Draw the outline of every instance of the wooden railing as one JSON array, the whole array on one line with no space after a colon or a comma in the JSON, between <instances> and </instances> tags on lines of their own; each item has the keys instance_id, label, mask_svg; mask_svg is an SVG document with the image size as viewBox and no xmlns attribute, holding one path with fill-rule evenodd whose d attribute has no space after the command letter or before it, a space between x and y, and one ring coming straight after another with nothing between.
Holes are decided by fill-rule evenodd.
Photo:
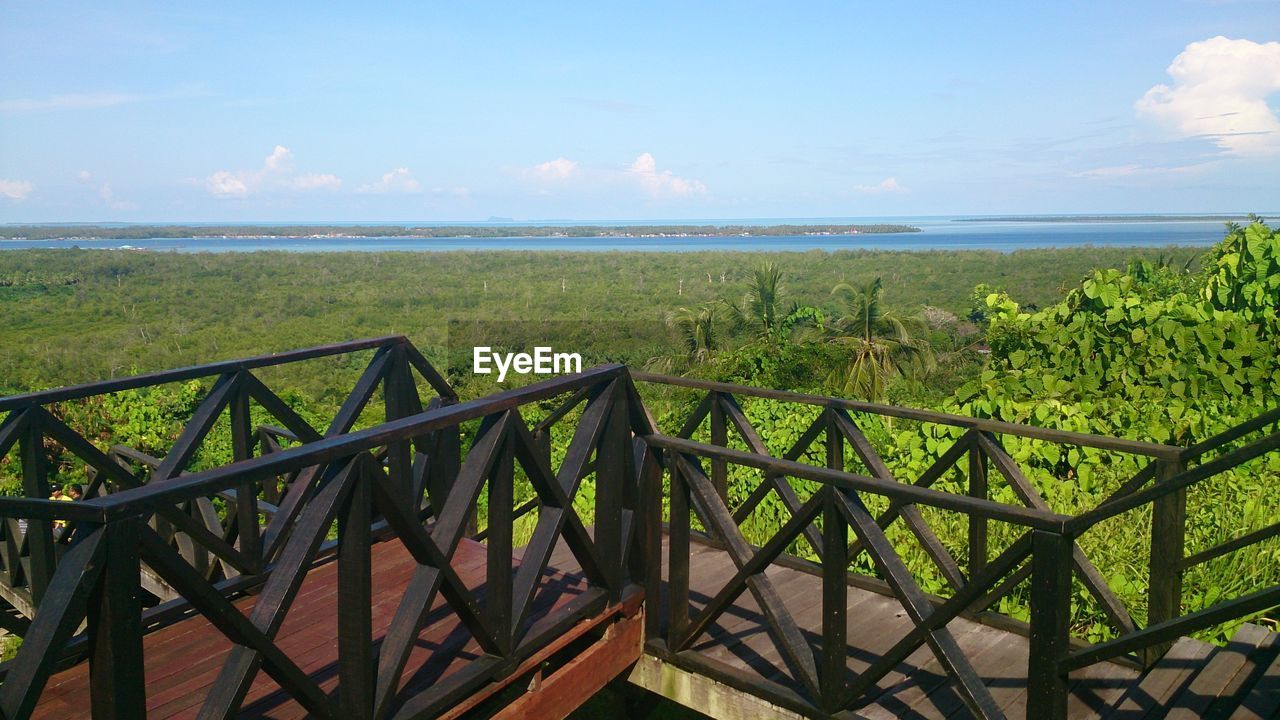
<instances>
[{"instance_id":1,"label":"wooden railing","mask_svg":"<svg viewBox=\"0 0 1280 720\"><path fill-rule=\"evenodd\" d=\"M1188 467L1278 423L1280 411L1273 411L1188 449L921 410L636 372L637 381L687 388L704 394L675 436L650 435L651 469L642 482L661 492L663 467L669 480L668 617L649 626L649 651L733 685L745 683L740 672L689 650L741 593L749 591L764 613L771 636L799 687L783 687L765 680L749 681L753 691L802 714L831 714L857 707L875 684L926 643L974 716L1002 717L992 697L946 625L960 615L984 617L1029 636L1028 717L1062 718L1067 710L1067 672L1097 662L1126 656L1136 663L1152 664L1177 637L1280 605L1280 585L1182 616L1182 573L1188 567L1280 535L1279 523L1184 558L1187 487L1256 459L1280 447L1280 431ZM1092 510L1072 516L1054 511L1006 450L1000 438L1009 436L1120 453L1139 460L1142 468ZM1077 541L1102 521L1139 508L1151 508L1151 531L1146 623L1141 627ZM870 586L898 598L914 627L866 669L852 677L845 668L848 646L845 611L850 564L864 551L871 557L878 581ZM916 478L895 477L859 425L856 416L878 416L956 428L957 438ZM781 561L822 576L822 638L815 653L763 571ZM697 519L709 541L727 552L738 571L693 618L689 614L689 566L691 515ZM786 452L776 458L748 419L738 399L748 397L815 407L817 417ZM950 591L949 597L928 596L904 563L905 548L891 541L885 530L901 519ZM1072 636L1073 581L1078 581L1099 606L1115 638L1092 645ZM773 536L757 546L748 542L740 525L773 493L791 515ZM922 507L961 513L969 525L956 558L956 537L945 543L927 522ZM989 608L1029 581L1029 624L989 616ZM763 479L740 504L730 506L727 480L729 466L759 470ZM989 549L988 524L997 521L1017 529L1014 539L994 558ZM962 472L967 483L963 494L934 489L940 478ZM1019 502L1016 506L991 500L993 479L1005 482ZM783 555L799 540L813 552L816 564ZM802 498L792 479L817 483L819 489ZM815 445L824 461L820 467L802 461ZM886 508L876 517L866 501L876 496ZM651 567L650 604L660 590ZM846 461L855 458L865 473L848 472ZM705 424L707 443L690 440Z\"/></svg>"},{"instance_id":2,"label":"wooden railing","mask_svg":"<svg viewBox=\"0 0 1280 720\"><path fill-rule=\"evenodd\" d=\"M406 340L395 338L375 344L374 358L326 433L316 431L254 381L243 365L219 370L221 378L169 455L159 462L132 456L153 469L148 483L54 421L40 401L92 395L92 389L0 401L11 412L3 437L29 438L33 424L98 471L92 495L75 503L32 498L0 498L0 516L45 530L46 544L61 547L32 585L32 617L20 628L23 641L0 686L0 712L4 718L30 718L53 671L87 656L94 717L143 717L146 704L144 634L196 612L235 645L201 707L201 717L235 717L260 669L313 716L358 718L434 715L490 680L508 674L574 624L617 603L630 587L636 496L632 460L639 410L625 368L612 365L461 404ZM308 572L324 556L337 556L338 694L331 697L276 644L276 636ZM479 644L483 655L424 691L406 696L400 680L430 608L441 597ZM376 541L401 543L417 565L386 635L375 642L371 627L371 551ZM564 460L558 469L521 416L521 407L579 393L581 406ZM582 580L581 593L553 611L534 610L534 599L554 548L561 541L575 554ZM181 474L201 435L226 408L237 430L236 461L224 466ZM469 589L450 565L484 495L487 508L484 589ZM259 439L297 437L298 444L250 456L252 432L236 402L247 391L287 428L260 432ZM537 493L537 518L519 563L512 558L517 474ZM389 420L357 431L351 426L380 385ZM426 410L421 407L412 368L443 392ZM575 507L579 485L590 475L596 484L584 518ZM255 585L257 597L248 616L233 605L235 597ZM269 509L262 486L293 478ZM173 599L156 605L149 577L173 591ZM477 425L468 450L461 452L458 429ZM209 524L192 522L219 499Z\"/></svg>"},{"instance_id":3,"label":"wooden railing","mask_svg":"<svg viewBox=\"0 0 1280 720\"><path fill-rule=\"evenodd\" d=\"M168 482L184 474L216 423L224 416L230 417L233 461L251 458L255 439L249 411L251 401L264 409L293 436L304 443L349 432L376 393L382 389L387 420L422 411L413 377L415 370L438 395L430 401L436 406L458 401L448 384L404 337L386 337L180 369L0 399L0 454L1 458L16 444L20 447L23 495L40 500L51 496L45 444L52 444L87 466L89 481L83 491L87 501L128 489ZM308 493L304 491L281 498L277 478L262 483L262 499L256 485L225 489L217 497L235 510L221 515L214 508L214 498L191 498L175 506L161 508L148 523L168 542L176 545L183 557L209 579L218 580L256 574L278 554ZM50 411L55 403L68 403L112 393L199 379L212 379L212 386L162 460L130 448L118 444L104 451ZM0 596L15 608L18 616L30 618L47 590L62 554L78 539L78 522L6 515L0 526ZM315 430L256 376L255 370L362 352L372 352L372 360L325 431ZM23 622L10 612L0 616L15 620L7 629L22 635ZM304 488L315 481L316 468L310 468L301 479ZM441 436L423 442L456 444L456 437ZM442 482L444 469L436 473L436 482Z\"/></svg>"},{"instance_id":4,"label":"wooden railing","mask_svg":"<svg viewBox=\"0 0 1280 720\"><path fill-rule=\"evenodd\" d=\"M1187 556L1185 549L1187 488L1280 449L1279 412L1271 412L1188 449L861 402L636 373L616 364L463 403L405 338L391 337L0 399L0 458L17 446L26 498L0 497L0 589L18 611L0 614L0 625L24 638L16 658L1 666L0 718L29 718L53 672L87 657L94 717L141 717L145 705L144 634L197 613L235 645L202 706L202 717L234 717L260 668L313 716L363 718L431 716L520 665L573 623L604 611L643 586L648 651L805 714L835 714L856 707L872 687L920 647L928 645L975 716L999 717L999 708L946 624L960 615L988 617L995 604L1029 582L1030 623L1000 622L1029 636L1028 716L1060 719L1065 714L1068 671L1120 656L1149 663L1173 638L1280 605L1280 585L1182 615L1181 584L1185 569L1280 535L1280 523ZM214 378L211 389L169 451L159 459L120 445L102 449L62 421L49 406L110 392L196 378ZM1003 445L1011 437L1110 451L1140 460L1143 468L1091 511L1070 515L1053 511ZM338 561L338 694L328 695L275 642L282 623L311 567L329 555ZM691 651L694 642L743 592L754 596L797 686L750 680ZM257 369L356 351L373 356L327 429L313 428L255 376ZM1152 514L1147 618L1138 623L1077 541L1100 523L1146 507ZM427 612L440 597L479 643L482 653L444 681L406 696L400 680ZM857 676L847 671L846 600L852 582L898 598L913 626ZM953 427L951 445L915 477L896 477L864 432L866 415ZM371 552L376 541L400 542L417 566L386 635L375 644L371 628ZM823 620L815 652L764 572L781 562L821 577ZM775 457L739 402L748 397L810 406L815 419L788 450ZM734 563L734 574L697 613L690 613L689 547L698 529ZM533 596L559 542L572 550L586 591L534 623ZM632 379L702 392L696 411L673 436L659 432ZM48 501L47 442L84 462L93 471L84 501ZM1074 580L1084 586L1114 630L1114 639L1091 644L1070 636ZM926 594L888 530L901 520L950 593ZM466 537L484 540L486 557L483 600L461 582L450 562ZM201 444L222 416L231 422L233 456L226 466L187 471ZM771 537L753 546L740 526L773 493L791 515ZM763 480L733 506L728 503L730 467L757 470ZM961 514L967 524L962 538L942 537L928 520L936 510ZM376 425L355 429L381 392L382 413ZM875 578L849 574L862 552L872 559ZM992 522L1017 531L993 554ZM249 403L262 407L278 424L252 424ZM248 616L232 604L250 589L258 595ZM519 562L514 561L517 527L530 529ZM555 408L530 427L529 405ZM1002 482L1019 502L991 499ZM955 475L967 480L959 493L944 489ZM803 544L816 563L787 554ZM424 405L418 377L436 394ZM693 440L705 423L709 442Z\"/></svg>"}]
</instances>

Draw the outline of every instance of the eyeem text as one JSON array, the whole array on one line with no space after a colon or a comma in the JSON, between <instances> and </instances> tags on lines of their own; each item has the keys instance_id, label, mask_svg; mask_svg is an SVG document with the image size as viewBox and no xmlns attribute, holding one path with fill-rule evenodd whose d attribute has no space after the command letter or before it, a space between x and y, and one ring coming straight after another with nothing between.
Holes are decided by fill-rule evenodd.
<instances>
[{"instance_id":1,"label":"eyeem text","mask_svg":"<svg viewBox=\"0 0 1280 720\"><path fill-rule=\"evenodd\" d=\"M510 370L518 374L536 374L540 375L572 373L581 373L581 356L577 353L555 353L551 347L536 346L531 353L495 353L489 346L473 347L473 373L478 374L491 374L496 366L499 383L504 380Z\"/></svg>"}]
</instances>

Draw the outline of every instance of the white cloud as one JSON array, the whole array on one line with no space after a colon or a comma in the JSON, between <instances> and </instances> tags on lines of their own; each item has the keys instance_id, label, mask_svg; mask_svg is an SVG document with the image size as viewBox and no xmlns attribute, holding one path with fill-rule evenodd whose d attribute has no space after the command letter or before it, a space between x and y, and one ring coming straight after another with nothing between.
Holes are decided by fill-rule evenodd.
<instances>
[{"instance_id":1,"label":"white cloud","mask_svg":"<svg viewBox=\"0 0 1280 720\"><path fill-rule=\"evenodd\" d=\"M133 203L116 197L113 188L109 182L104 182L100 184L95 184L93 176L91 172L87 170L80 170L77 174L77 179L82 183L91 186L102 201L109 207L113 209L133 209L137 206Z\"/></svg>"},{"instance_id":2,"label":"white cloud","mask_svg":"<svg viewBox=\"0 0 1280 720\"><path fill-rule=\"evenodd\" d=\"M1184 136L1205 137L1228 153L1235 155L1265 155L1280 152L1280 120L1267 102L1267 97L1280 90L1280 42L1259 43L1218 36L1207 40L1189 43L1166 70L1173 80L1173 86L1162 84L1152 87L1135 105L1139 113L1168 123Z\"/></svg>"},{"instance_id":3,"label":"white cloud","mask_svg":"<svg viewBox=\"0 0 1280 720\"><path fill-rule=\"evenodd\" d=\"M659 172L653 155L646 152L638 156L627 170L628 174L637 180L644 189L653 197L672 196L686 196L706 193L706 187L701 181L679 177L668 170Z\"/></svg>"},{"instance_id":4,"label":"white cloud","mask_svg":"<svg viewBox=\"0 0 1280 720\"><path fill-rule=\"evenodd\" d=\"M0 197L4 197L16 201L21 201L27 199L33 191L34 187L31 182L20 180L0 179Z\"/></svg>"},{"instance_id":5,"label":"white cloud","mask_svg":"<svg viewBox=\"0 0 1280 720\"><path fill-rule=\"evenodd\" d=\"M854 188L856 192L867 194L894 193L901 193L908 192L908 189L900 185L895 177L888 177L876 184L872 185L858 185Z\"/></svg>"},{"instance_id":6,"label":"white cloud","mask_svg":"<svg viewBox=\"0 0 1280 720\"><path fill-rule=\"evenodd\" d=\"M1101 167L1070 173L1069 177L1100 179L1123 177L1181 174L1196 171L1206 168L1211 163L1200 163L1191 165L1163 167L1157 167L1134 164L1115 166Z\"/></svg>"},{"instance_id":7,"label":"white cloud","mask_svg":"<svg viewBox=\"0 0 1280 720\"><path fill-rule=\"evenodd\" d=\"M472 192L470 188L465 186L456 186L451 188L441 187L436 187L431 189L431 194L440 197L444 197L453 198L461 200L465 200L470 198Z\"/></svg>"},{"instance_id":8,"label":"white cloud","mask_svg":"<svg viewBox=\"0 0 1280 720\"><path fill-rule=\"evenodd\" d=\"M44 98L25 98L0 101L0 112L23 112L61 110L91 109L121 105L144 99L139 95L131 93L107 92L91 92L56 95Z\"/></svg>"},{"instance_id":9,"label":"white cloud","mask_svg":"<svg viewBox=\"0 0 1280 720\"><path fill-rule=\"evenodd\" d=\"M531 166L509 167L508 172L529 182L532 190L540 195L549 195L566 189L589 194L608 188L618 190L638 188L651 197L657 199L672 199L699 195L707 193L706 185L698 180L678 176L669 170L660 170L653 155L647 152L639 155L629 164L600 167L582 164L563 156Z\"/></svg>"},{"instance_id":10,"label":"white cloud","mask_svg":"<svg viewBox=\"0 0 1280 720\"><path fill-rule=\"evenodd\" d=\"M359 187L358 192L369 194L393 194L398 193L405 194L418 192L421 188L419 181L413 177L411 172L408 168L400 167L385 173L379 181Z\"/></svg>"},{"instance_id":11,"label":"white cloud","mask_svg":"<svg viewBox=\"0 0 1280 720\"><path fill-rule=\"evenodd\" d=\"M538 164L533 167L531 172L534 177L540 180L550 181L567 180L575 173L578 167L578 163L563 157Z\"/></svg>"},{"instance_id":12,"label":"white cloud","mask_svg":"<svg viewBox=\"0 0 1280 720\"><path fill-rule=\"evenodd\" d=\"M276 145L270 155L265 158L263 167L266 172L282 171L280 172L291 170L293 165L292 155L291 151L280 145Z\"/></svg>"},{"instance_id":13,"label":"white cloud","mask_svg":"<svg viewBox=\"0 0 1280 720\"><path fill-rule=\"evenodd\" d=\"M207 188L211 194L220 197L243 197L249 195L249 189L245 181L236 175L228 171L217 171L207 180Z\"/></svg>"},{"instance_id":14,"label":"white cloud","mask_svg":"<svg viewBox=\"0 0 1280 720\"><path fill-rule=\"evenodd\" d=\"M206 190L217 198L241 198L259 192L282 189L299 191L332 190L341 186L341 179L333 174L300 174L295 171L292 151L278 144L264 160L261 168L254 170L231 171L221 170L214 172L205 182Z\"/></svg>"},{"instance_id":15,"label":"white cloud","mask_svg":"<svg viewBox=\"0 0 1280 720\"><path fill-rule=\"evenodd\" d=\"M135 209L136 205L132 202L117 197L114 192L110 183L103 183L98 189L99 196L111 209L124 210Z\"/></svg>"},{"instance_id":16,"label":"white cloud","mask_svg":"<svg viewBox=\"0 0 1280 720\"><path fill-rule=\"evenodd\" d=\"M341 180L334 174L324 173L326 174L307 174L295 176L288 181L287 185L299 190L335 189L341 186Z\"/></svg>"},{"instance_id":17,"label":"white cloud","mask_svg":"<svg viewBox=\"0 0 1280 720\"><path fill-rule=\"evenodd\" d=\"M1139 174L1144 170L1144 166L1134 164L1130 165L1105 167L1096 168L1078 172L1070 173L1071 177L1095 178L1118 177Z\"/></svg>"}]
</instances>

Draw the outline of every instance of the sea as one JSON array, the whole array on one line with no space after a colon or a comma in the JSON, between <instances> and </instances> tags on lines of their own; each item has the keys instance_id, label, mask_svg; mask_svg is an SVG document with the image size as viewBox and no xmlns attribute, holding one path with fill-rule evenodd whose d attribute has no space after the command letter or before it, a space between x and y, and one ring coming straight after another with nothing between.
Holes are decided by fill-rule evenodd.
<instances>
[{"instance_id":1,"label":"sea","mask_svg":"<svg viewBox=\"0 0 1280 720\"><path fill-rule=\"evenodd\" d=\"M721 251L789 252L859 250L912 251L959 250L987 250L1005 252L1034 248L1208 246L1223 239L1224 222L1197 220L1074 220L1052 221L929 216L839 218L643 221L643 225L755 225L902 224L920 228L921 232L872 234L703 237L644 237L628 234L628 223L577 223L566 221L431 223L382 223L389 225L465 225L469 226L536 225L601 225L618 228L617 236L593 237L418 238L408 237L229 237L162 238L121 240L77 237L59 240L0 240L0 249L41 248L126 249L189 253L208 253L275 251L296 252L485 251L489 250L664 252ZM315 223L339 228L343 223Z\"/></svg>"}]
</instances>

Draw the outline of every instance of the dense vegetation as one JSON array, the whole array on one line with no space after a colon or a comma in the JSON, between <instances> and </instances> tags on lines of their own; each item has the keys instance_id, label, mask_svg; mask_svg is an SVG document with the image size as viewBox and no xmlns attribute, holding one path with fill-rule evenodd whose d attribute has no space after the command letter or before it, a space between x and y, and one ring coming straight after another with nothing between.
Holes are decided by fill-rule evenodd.
<instances>
[{"instance_id":1,"label":"dense vegetation","mask_svg":"<svg viewBox=\"0 0 1280 720\"><path fill-rule=\"evenodd\" d=\"M492 391L494 380L472 376L448 346L499 333L498 345L564 338L590 362L611 360L755 385L864 397L1100 434L1182 444L1216 433L1273 405L1279 386L1280 235L1260 223L1232 230L1211 252L1096 249L937 253L676 254L514 253L299 255L275 253L195 255L66 250L0 252L1 393L364 336L403 332L445 368L466 397ZM58 409L88 434L162 455L205 388L194 381L177 387L120 394ZM1074 513L1093 506L1140 467L1131 457L1010 439L1006 446L1056 511ZM1280 519L1280 499L1270 489L1280 477L1280 462L1272 458L1194 489L1191 499L1189 553ZM1088 534L1081 543L1135 616L1143 617L1149 515L1137 510ZM1188 575L1185 604L1192 609L1280 579L1280 550L1272 543L1198 567ZM358 357L317 361L265 378L316 423L331 413L365 362ZM952 429L862 417L863 428L898 477L916 478L958 434ZM760 400L743 402L746 413L774 451L783 452L807 426L817 411ZM671 432L692 408L692 394L645 388L663 428ZM941 590L942 582L908 534L897 526L890 534L927 590ZM963 517L939 512L925 515L958 559L966 555ZM761 541L777 530L787 511L767 501L745 525L751 539ZM1080 589L1076 627L1095 638L1108 635L1093 601ZM195 466L221 463L229 454L229 438L214 434ZM760 479L737 471L730 496L742 500ZM1013 538L1013 528L993 526L993 553ZM1025 612L1025 597L1012 596L1001 607L1014 616ZM75 480L83 470L69 463L58 467L60 479ZM938 486L959 491L964 476L956 471ZM0 477L13 478L13 465L0 458ZM562 453L568 435L553 437L555 454ZM1018 502L1001 484L995 499ZM858 570L874 572L864 555Z\"/></svg>"},{"instance_id":2,"label":"dense vegetation","mask_svg":"<svg viewBox=\"0 0 1280 720\"><path fill-rule=\"evenodd\" d=\"M263 253L191 254L77 250L15 250L0 252L0 392L14 392L375 335L403 334L441 360L451 321L578 322L605 329L621 322L648 335L665 334L667 317L677 309L740 298L753 269L770 260L784 276L787 295L813 305L826 303L837 283L859 286L881 277L886 303L909 312L926 305L963 318L971 311L973 287L986 282L1041 307L1059 299L1066 288L1095 267L1122 268L1133 255L1155 259L1162 251L1113 248L1082 248L1001 253L981 251L912 253L860 251L828 253L624 253L498 252L317 254ZM298 390L319 397L352 381L324 365L290 378ZM663 351L644 338L622 347L600 347L592 357L640 364ZM1183 248L1174 252L1180 264L1200 252Z\"/></svg>"},{"instance_id":3,"label":"dense vegetation","mask_svg":"<svg viewBox=\"0 0 1280 720\"><path fill-rule=\"evenodd\" d=\"M1020 307L1007 292L979 286L971 318L983 324L990 354L984 363L951 361L950 386L931 367L897 362L908 339L906 325L921 327L923 318L876 319L878 288L869 287L854 296L852 317L862 321L855 334L852 355L845 345L833 359L829 342L804 341L803 333L783 343L763 341L720 353L694 370L713 377L769 384L821 385L832 360L848 363L871 347L889 361L871 369L882 379L856 385L858 397L881 395L961 414L1183 446L1209 437L1274 407L1280 388L1280 234L1258 221L1245 228L1233 228L1205 257L1198 273L1185 263L1136 259L1125 269L1093 270L1060 301L1038 310ZM1280 520L1280 499L1273 490L1280 477L1280 458L1274 454L1194 487L1189 495L1187 552L1193 553ZM1006 448L1055 510L1072 515L1093 507L1143 466L1139 458L1007 437ZM1105 523L1081 539L1082 546L1137 618L1144 614L1150 514L1143 508ZM1273 540L1188 571L1183 605L1190 611L1280 581L1280 546ZM862 416L859 420L898 478L917 478L959 434L958 429ZM747 402L746 413L776 452L784 452L817 414L767 401ZM956 557L965 556L965 524L954 513L924 512ZM1094 637L1110 635L1092 598L1077 587L1077 630ZM776 503L758 512L753 530L757 539L769 536L786 517L786 510ZM922 552L907 557L927 589L942 590L943 582ZM930 344L909 354L938 349L940 359L957 352L935 331ZM993 529L996 551L1017 537L1015 527ZM1001 603L1005 613L1024 614L1026 597L1014 596ZM741 472L730 492L741 501L753 485ZM956 470L939 487L964 492L964 474ZM914 546L909 533L899 526L890 533L897 548ZM1013 504L1021 502L1010 488L993 488L993 498ZM668 418L668 429L691 407L689 400ZM864 555L862 571L874 571Z\"/></svg>"},{"instance_id":4,"label":"dense vegetation","mask_svg":"<svg viewBox=\"0 0 1280 720\"><path fill-rule=\"evenodd\" d=\"M960 412L1183 446L1210 437L1276 406L1280 384L1280 233L1257 221L1246 228L1234 228L1205 258L1203 270L1196 275L1136 260L1127 271L1096 270L1061 302L1038 312L1025 312L1005 294L989 295L991 359L987 369L958 392L951 405ZM1280 479L1280 459L1275 453L1191 489L1188 501L1188 552L1195 552L1280 520L1280 497L1273 491ZM1050 498L1066 509L1089 505L1137 466L1100 456L1063 456L1050 449L1026 444L1012 449L1015 459L1037 471ZM1280 545L1269 542L1189 570L1183 604L1196 609L1280 580ZM1126 551L1110 532L1135 529L1132 515L1095 532L1092 540L1109 567L1124 568ZM1142 576L1130 557L1117 585L1136 585Z\"/></svg>"},{"instance_id":5,"label":"dense vegetation","mask_svg":"<svg viewBox=\"0 0 1280 720\"><path fill-rule=\"evenodd\" d=\"M68 225L0 225L0 239L52 240L69 239L122 239L217 237L300 237L323 236L359 237L469 238L689 236L725 237L742 236L763 237L776 236L919 232L919 227L893 224L793 225L631 225L619 226L487 225L483 226L389 225L269 225L261 226L231 225L225 226L137 225L104 226L72 224Z\"/></svg>"}]
</instances>

